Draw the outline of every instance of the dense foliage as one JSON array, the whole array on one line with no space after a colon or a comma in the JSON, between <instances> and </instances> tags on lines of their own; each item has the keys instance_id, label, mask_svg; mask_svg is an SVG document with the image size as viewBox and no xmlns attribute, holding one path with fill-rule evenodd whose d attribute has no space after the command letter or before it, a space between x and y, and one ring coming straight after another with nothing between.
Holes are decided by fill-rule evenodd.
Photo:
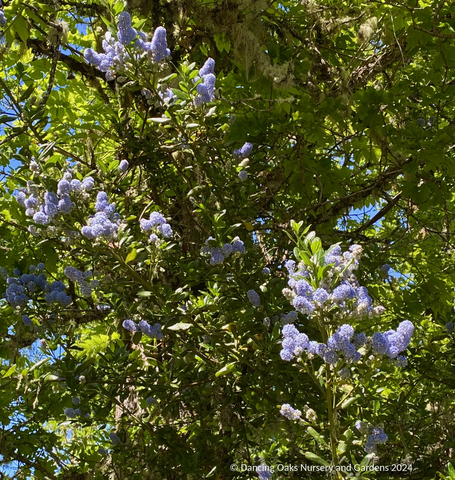
<instances>
[{"instance_id":1,"label":"dense foliage","mask_svg":"<svg viewBox=\"0 0 455 480\"><path fill-rule=\"evenodd\" d=\"M158 0L20 1L4 1L0 11L0 169L0 340L0 461L2 478L73 479L312 478L455 479L453 464L455 360L454 342L455 239L455 73L453 5L446 1L374 1ZM289 471L286 466L322 467L318 470Z\"/></svg>"}]
</instances>

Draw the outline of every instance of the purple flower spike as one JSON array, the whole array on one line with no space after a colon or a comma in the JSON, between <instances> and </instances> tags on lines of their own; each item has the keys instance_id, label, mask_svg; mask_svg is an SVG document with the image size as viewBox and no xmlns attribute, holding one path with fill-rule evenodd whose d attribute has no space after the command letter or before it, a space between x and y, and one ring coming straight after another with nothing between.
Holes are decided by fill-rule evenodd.
<instances>
[{"instance_id":1,"label":"purple flower spike","mask_svg":"<svg viewBox=\"0 0 455 480\"><path fill-rule=\"evenodd\" d=\"M171 54L169 47L167 49L166 29L160 26L155 30L154 35L151 42L151 51L153 55L153 61L157 63L161 62L163 60Z\"/></svg>"},{"instance_id":2,"label":"purple flower spike","mask_svg":"<svg viewBox=\"0 0 455 480\"><path fill-rule=\"evenodd\" d=\"M131 27L131 16L126 12L121 12L119 16L118 23L118 41L123 45L127 45L131 43L135 39L137 35L137 31Z\"/></svg>"}]
</instances>

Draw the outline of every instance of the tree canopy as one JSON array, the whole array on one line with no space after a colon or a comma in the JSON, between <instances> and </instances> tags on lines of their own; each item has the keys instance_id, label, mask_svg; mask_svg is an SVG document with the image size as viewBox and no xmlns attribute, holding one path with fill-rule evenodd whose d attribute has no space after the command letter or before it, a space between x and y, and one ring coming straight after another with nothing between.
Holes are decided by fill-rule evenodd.
<instances>
[{"instance_id":1,"label":"tree canopy","mask_svg":"<svg viewBox=\"0 0 455 480\"><path fill-rule=\"evenodd\" d=\"M455 169L455 73L453 3L445 1L223 0L59 0L3 1L0 13L0 295L0 423L1 478L114 479L271 478L298 478L455 479L453 464L454 413ZM285 471L286 465L333 469ZM335 471L358 465L366 471Z\"/></svg>"}]
</instances>

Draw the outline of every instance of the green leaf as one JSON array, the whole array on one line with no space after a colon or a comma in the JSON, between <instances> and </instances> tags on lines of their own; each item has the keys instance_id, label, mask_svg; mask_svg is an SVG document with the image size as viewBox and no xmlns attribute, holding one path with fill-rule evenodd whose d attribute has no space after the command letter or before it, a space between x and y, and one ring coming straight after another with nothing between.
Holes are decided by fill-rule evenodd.
<instances>
[{"instance_id":1,"label":"green leaf","mask_svg":"<svg viewBox=\"0 0 455 480\"><path fill-rule=\"evenodd\" d=\"M117 1L115 4L113 9L116 15L117 15L124 10L124 3L121 1ZM138 29L140 29L140 26L136 24L133 26Z\"/></svg>"},{"instance_id":2,"label":"green leaf","mask_svg":"<svg viewBox=\"0 0 455 480\"><path fill-rule=\"evenodd\" d=\"M315 231L311 231L306 237L305 239L305 243L308 244L316 237L316 233Z\"/></svg>"},{"instance_id":3,"label":"green leaf","mask_svg":"<svg viewBox=\"0 0 455 480\"><path fill-rule=\"evenodd\" d=\"M125 261L125 263L128 263L134 260L137 256L137 251L134 247L129 253L126 258Z\"/></svg>"},{"instance_id":4,"label":"green leaf","mask_svg":"<svg viewBox=\"0 0 455 480\"><path fill-rule=\"evenodd\" d=\"M115 30L115 25L107 19L104 16L100 15L101 20L102 20L111 32L112 34Z\"/></svg>"},{"instance_id":5,"label":"green leaf","mask_svg":"<svg viewBox=\"0 0 455 480\"><path fill-rule=\"evenodd\" d=\"M31 372L37 368L51 360L50 359L49 357L44 359L43 359L39 361L35 364L29 369L29 372Z\"/></svg>"},{"instance_id":6,"label":"green leaf","mask_svg":"<svg viewBox=\"0 0 455 480\"><path fill-rule=\"evenodd\" d=\"M223 52L225 50L228 54L231 48L231 44L229 38L224 33L222 34L214 34L214 37L213 37L215 41L216 47L219 51L219 52Z\"/></svg>"},{"instance_id":7,"label":"green leaf","mask_svg":"<svg viewBox=\"0 0 455 480\"><path fill-rule=\"evenodd\" d=\"M225 375L233 371L235 368L237 362L233 362L228 364L218 371L215 375L215 377L217 377Z\"/></svg>"},{"instance_id":8,"label":"green leaf","mask_svg":"<svg viewBox=\"0 0 455 480\"><path fill-rule=\"evenodd\" d=\"M298 234L300 229L303 224L303 221L297 222L296 222L293 220L291 220L290 223L290 225L293 231L297 234Z\"/></svg>"},{"instance_id":9,"label":"green leaf","mask_svg":"<svg viewBox=\"0 0 455 480\"><path fill-rule=\"evenodd\" d=\"M149 122L158 123L160 124L169 122L171 119L167 117L151 117L153 118L148 118L148 120Z\"/></svg>"},{"instance_id":10,"label":"green leaf","mask_svg":"<svg viewBox=\"0 0 455 480\"><path fill-rule=\"evenodd\" d=\"M301 250L300 251L301 261L303 261L306 265L311 267L313 266L310 258L309 255Z\"/></svg>"},{"instance_id":11,"label":"green leaf","mask_svg":"<svg viewBox=\"0 0 455 480\"><path fill-rule=\"evenodd\" d=\"M133 339L132 340L135 345L139 344L139 343L141 340L142 336L142 332L137 332L133 335Z\"/></svg>"},{"instance_id":12,"label":"green leaf","mask_svg":"<svg viewBox=\"0 0 455 480\"><path fill-rule=\"evenodd\" d=\"M320 251L321 247L322 249L322 244L320 239L317 237L316 237L311 241L310 246L311 250L313 254L315 254Z\"/></svg>"},{"instance_id":13,"label":"green leaf","mask_svg":"<svg viewBox=\"0 0 455 480\"><path fill-rule=\"evenodd\" d=\"M192 324L188 323L178 323L166 328L169 330L176 331L186 330L193 326Z\"/></svg>"},{"instance_id":14,"label":"green leaf","mask_svg":"<svg viewBox=\"0 0 455 480\"><path fill-rule=\"evenodd\" d=\"M11 376L15 371L17 367L16 363L9 368L3 376L3 378L7 378Z\"/></svg>"},{"instance_id":15,"label":"green leaf","mask_svg":"<svg viewBox=\"0 0 455 480\"><path fill-rule=\"evenodd\" d=\"M450 477L451 480L455 480L455 470L452 464L449 461L448 465L447 470L448 468L448 473Z\"/></svg>"},{"instance_id":16,"label":"green leaf","mask_svg":"<svg viewBox=\"0 0 455 480\"><path fill-rule=\"evenodd\" d=\"M30 97L31 93L32 94L36 87L36 83L32 83L25 91L20 97L18 101L21 102L25 100Z\"/></svg>"},{"instance_id":17,"label":"green leaf","mask_svg":"<svg viewBox=\"0 0 455 480\"><path fill-rule=\"evenodd\" d=\"M293 251L294 255L294 256L298 262L302 261L302 258L300 254L301 251L300 250L298 247L295 247Z\"/></svg>"},{"instance_id":18,"label":"green leaf","mask_svg":"<svg viewBox=\"0 0 455 480\"><path fill-rule=\"evenodd\" d=\"M307 432L315 439L317 443L326 447L328 447L328 445L323 437L312 427L308 427Z\"/></svg>"},{"instance_id":19,"label":"green leaf","mask_svg":"<svg viewBox=\"0 0 455 480\"><path fill-rule=\"evenodd\" d=\"M330 463L325 460L317 455L311 452L305 452L304 454L307 459L314 462L324 466L330 466Z\"/></svg>"},{"instance_id":20,"label":"green leaf","mask_svg":"<svg viewBox=\"0 0 455 480\"><path fill-rule=\"evenodd\" d=\"M164 83L168 83L177 78L177 74L175 73L173 73L163 78L159 79L159 83L161 84Z\"/></svg>"},{"instance_id":21,"label":"green leaf","mask_svg":"<svg viewBox=\"0 0 455 480\"><path fill-rule=\"evenodd\" d=\"M81 364L75 369L75 373L76 375L81 373L85 371L89 366L95 362L95 359L93 358L89 358Z\"/></svg>"},{"instance_id":22,"label":"green leaf","mask_svg":"<svg viewBox=\"0 0 455 480\"><path fill-rule=\"evenodd\" d=\"M18 15L15 20L13 26L14 24L14 29L17 33L21 39L23 43L26 43L28 38L29 38L29 30L26 19L21 15Z\"/></svg>"},{"instance_id":23,"label":"green leaf","mask_svg":"<svg viewBox=\"0 0 455 480\"><path fill-rule=\"evenodd\" d=\"M139 349L135 349L130 355L129 353L128 359L132 361L134 360L140 355L141 351Z\"/></svg>"},{"instance_id":24,"label":"green leaf","mask_svg":"<svg viewBox=\"0 0 455 480\"><path fill-rule=\"evenodd\" d=\"M342 405L341 404L341 409L346 409L353 404L358 400L358 397L352 397L344 401Z\"/></svg>"},{"instance_id":25,"label":"green leaf","mask_svg":"<svg viewBox=\"0 0 455 480\"><path fill-rule=\"evenodd\" d=\"M15 120L16 118L17 117L13 116L4 115L0 117L0 124L10 122Z\"/></svg>"},{"instance_id":26,"label":"green leaf","mask_svg":"<svg viewBox=\"0 0 455 480\"><path fill-rule=\"evenodd\" d=\"M341 455L346 452L347 447L347 443L343 441L339 441L337 447L337 452L340 456Z\"/></svg>"},{"instance_id":27,"label":"green leaf","mask_svg":"<svg viewBox=\"0 0 455 480\"><path fill-rule=\"evenodd\" d=\"M367 454L362 460L360 464L360 465L364 467L369 465L371 461L371 459L370 455Z\"/></svg>"}]
</instances>

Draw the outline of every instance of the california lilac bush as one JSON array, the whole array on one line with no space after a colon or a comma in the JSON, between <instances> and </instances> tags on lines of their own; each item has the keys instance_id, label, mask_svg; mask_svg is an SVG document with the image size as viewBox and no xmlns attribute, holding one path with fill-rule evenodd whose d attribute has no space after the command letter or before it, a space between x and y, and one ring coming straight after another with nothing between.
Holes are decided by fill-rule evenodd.
<instances>
[{"instance_id":1,"label":"california lilac bush","mask_svg":"<svg viewBox=\"0 0 455 480\"><path fill-rule=\"evenodd\" d=\"M0 5L0 110L0 295L0 380L1 474L24 478L158 479L233 478L342 480L364 478L408 480L410 471L339 471L344 467L377 467L413 464L418 479L442 477L453 453L453 407L450 378L453 355L453 220L453 116L448 2L418 2L403 8L394 2L280 2L139 2L63 2L60 9L34 0ZM321 237L291 221L293 215L304 215Z\"/></svg>"},{"instance_id":2,"label":"california lilac bush","mask_svg":"<svg viewBox=\"0 0 455 480\"><path fill-rule=\"evenodd\" d=\"M292 323L287 323L282 329L282 349L280 353L281 358L286 361L295 360L308 366L307 371L313 369L309 362L319 356L325 364L326 380L325 394L330 416L333 412L331 402L337 392L333 385L334 375L346 380L351 378L351 366L362 364L368 365L375 361L377 366L383 356L388 357L395 366L404 367L407 363L406 357L398 355L409 346L414 329L412 322L405 320L399 324L397 330L390 330L385 333L377 332L370 336L362 332L355 333L355 328L348 321L361 325L362 319L377 317L385 311L381 306L375 307L367 289L360 285L354 273L358 267L362 251L360 245L353 245L344 253L338 245L333 245L326 251L322 250L321 241L311 232L305 238L308 228L300 235L300 224L293 223L293 228L298 240L298 246L294 251L299 263L288 259L284 265L288 273L288 288L283 289L283 294L297 312L305 316L318 332L322 341L312 340ZM367 439L365 449L366 453L375 453L378 445L387 442L387 435L379 428L374 428ZM281 407L281 414L292 420L300 418L301 412L286 404ZM332 453L332 461L336 461L335 447L336 423L334 418L330 418ZM318 376L325 370L319 370Z\"/></svg>"}]
</instances>

